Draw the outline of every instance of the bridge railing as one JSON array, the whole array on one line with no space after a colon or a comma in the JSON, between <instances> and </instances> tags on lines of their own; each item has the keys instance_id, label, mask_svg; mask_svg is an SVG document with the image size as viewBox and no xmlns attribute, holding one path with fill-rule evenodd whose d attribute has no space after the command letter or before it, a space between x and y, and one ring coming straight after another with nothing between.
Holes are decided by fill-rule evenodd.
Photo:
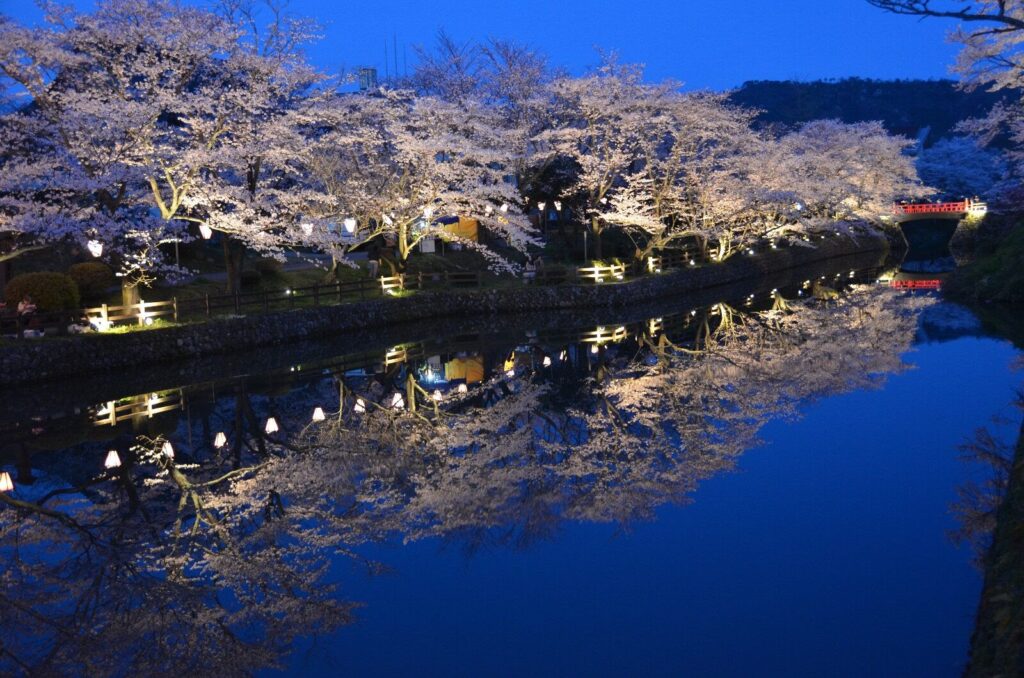
<instances>
[{"instance_id":1,"label":"bridge railing","mask_svg":"<svg viewBox=\"0 0 1024 678\"><path fill-rule=\"evenodd\" d=\"M899 214L920 214L943 213L955 213L968 212L970 208L970 201L963 201L940 203L928 203L894 204L894 211Z\"/></svg>"}]
</instances>

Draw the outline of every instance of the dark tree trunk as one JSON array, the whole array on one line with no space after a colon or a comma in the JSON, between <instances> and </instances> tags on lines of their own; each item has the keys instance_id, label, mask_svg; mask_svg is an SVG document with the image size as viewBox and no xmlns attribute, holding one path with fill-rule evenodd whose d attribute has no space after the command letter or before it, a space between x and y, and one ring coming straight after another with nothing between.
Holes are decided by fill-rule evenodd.
<instances>
[{"instance_id":1,"label":"dark tree trunk","mask_svg":"<svg viewBox=\"0 0 1024 678\"><path fill-rule=\"evenodd\" d=\"M599 260L603 259L603 252L601 236L602 229L596 217L592 221L591 227L593 259Z\"/></svg>"},{"instance_id":2,"label":"dark tree trunk","mask_svg":"<svg viewBox=\"0 0 1024 678\"><path fill-rule=\"evenodd\" d=\"M221 240L225 259L226 281L226 294L237 294L241 292L241 274L244 262L245 249L243 245L225 234L221 234Z\"/></svg>"},{"instance_id":3,"label":"dark tree trunk","mask_svg":"<svg viewBox=\"0 0 1024 678\"><path fill-rule=\"evenodd\" d=\"M127 306L131 306L140 303L141 299L141 294L138 284L133 284L123 279L121 288L122 294L122 305Z\"/></svg>"}]
</instances>

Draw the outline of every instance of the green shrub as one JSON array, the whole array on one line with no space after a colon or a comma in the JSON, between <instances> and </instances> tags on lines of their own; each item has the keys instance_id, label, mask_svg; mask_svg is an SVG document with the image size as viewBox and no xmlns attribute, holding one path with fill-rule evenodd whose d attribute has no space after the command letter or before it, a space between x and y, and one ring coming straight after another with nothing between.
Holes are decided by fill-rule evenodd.
<instances>
[{"instance_id":1,"label":"green shrub","mask_svg":"<svg viewBox=\"0 0 1024 678\"><path fill-rule=\"evenodd\" d=\"M254 264L255 269L263 278L276 276L282 272L283 266L281 262L275 259L269 258L258 259Z\"/></svg>"},{"instance_id":2,"label":"green shrub","mask_svg":"<svg viewBox=\"0 0 1024 678\"><path fill-rule=\"evenodd\" d=\"M79 291L76 283L69 275L55 272L37 272L19 275L13 278L6 284L5 295L9 306L16 306L26 295L30 296L40 311L54 311L74 309L79 307L80 299Z\"/></svg>"},{"instance_id":3,"label":"green shrub","mask_svg":"<svg viewBox=\"0 0 1024 678\"><path fill-rule=\"evenodd\" d=\"M68 275L76 282L82 299L93 300L102 298L109 289L117 284L117 279L112 269L107 265L101 262L87 262L72 265L68 270Z\"/></svg>"}]
</instances>

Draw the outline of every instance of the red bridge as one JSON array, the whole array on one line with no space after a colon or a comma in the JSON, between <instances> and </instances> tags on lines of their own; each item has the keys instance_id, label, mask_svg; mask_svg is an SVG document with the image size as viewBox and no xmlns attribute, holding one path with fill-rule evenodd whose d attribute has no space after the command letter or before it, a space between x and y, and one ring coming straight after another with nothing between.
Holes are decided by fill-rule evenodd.
<instances>
[{"instance_id":1,"label":"red bridge","mask_svg":"<svg viewBox=\"0 0 1024 678\"><path fill-rule=\"evenodd\" d=\"M889 281L889 286L898 289L927 289L936 290L941 288L943 282L939 279L894 279Z\"/></svg>"},{"instance_id":2,"label":"red bridge","mask_svg":"<svg viewBox=\"0 0 1024 678\"><path fill-rule=\"evenodd\" d=\"M969 215L974 216L983 216L987 211L987 205L983 202L972 200L962 200L964 201L933 203L916 203L906 204L898 203L893 206L893 211L898 221L928 218L945 218L959 219Z\"/></svg>"}]
</instances>

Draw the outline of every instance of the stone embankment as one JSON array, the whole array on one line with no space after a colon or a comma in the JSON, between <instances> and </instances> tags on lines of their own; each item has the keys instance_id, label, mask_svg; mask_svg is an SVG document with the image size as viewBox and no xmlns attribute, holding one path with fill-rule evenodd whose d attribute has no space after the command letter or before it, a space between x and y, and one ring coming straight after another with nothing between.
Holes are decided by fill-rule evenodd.
<instances>
[{"instance_id":1,"label":"stone embankment","mask_svg":"<svg viewBox=\"0 0 1024 678\"><path fill-rule=\"evenodd\" d=\"M127 369L153 364L235 352L262 346L272 346L342 333L453 316L477 316L574 309L626 307L642 302L689 293L852 254L887 251L889 244L883 235L865 235L857 238L831 237L811 247L795 246L772 250L753 256L736 256L723 263L686 268L616 284L591 285L527 286L492 289L418 292L409 296L222 319L149 331L92 335L57 340L12 342L0 347L0 384L11 384Z\"/></svg>"}]
</instances>

